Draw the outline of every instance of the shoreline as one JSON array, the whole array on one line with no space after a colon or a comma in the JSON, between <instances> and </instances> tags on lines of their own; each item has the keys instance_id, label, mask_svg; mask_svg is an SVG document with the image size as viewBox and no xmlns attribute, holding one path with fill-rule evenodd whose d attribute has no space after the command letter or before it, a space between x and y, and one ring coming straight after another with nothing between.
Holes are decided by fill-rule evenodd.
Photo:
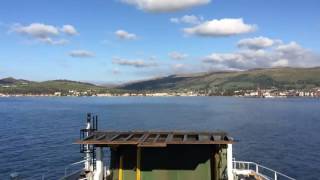
<instances>
[{"instance_id":1,"label":"shoreline","mask_svg":"<svg viewBox=\"0 0 320 180\"><path fill-rule=\"evenodd\" d=\"M91 97L100 97L104 98L108 97L112 98L117 97L229 97L246 98L250 98L269 99L275 99L294 98L320 98L319 96L277 96L267 97L251 96L247 96L229 95L222 96L224 95L155 95L157 96L149 95L115 95L101 96L97 95L87 96L78 96L70 95L64 96L46 95L22 95L18 94L20 95L0 95L0 98L4 98L21 97L48 97L61 98L68 97L77 98L86 97L84 98Z\"/></svg>"}]
</instances>

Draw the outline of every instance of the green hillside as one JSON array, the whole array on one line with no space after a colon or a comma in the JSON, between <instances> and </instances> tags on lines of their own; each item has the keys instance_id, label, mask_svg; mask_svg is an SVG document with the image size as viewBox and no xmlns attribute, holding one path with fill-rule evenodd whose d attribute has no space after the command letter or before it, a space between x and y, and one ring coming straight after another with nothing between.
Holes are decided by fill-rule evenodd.
<instances>
[{"instance_id":1,"label":"green hillside","mask_svg":"<svg viewBox=\"0 0 320 180\"><path fill-rule=\"evenodd\" d=\"M38 82L23 80L19 80L12 78L6 78L0 80L0 93L11 94L52 94L56 92L60 92L63 94L68 94L70 89L75 91L82 92L86 91L92 93L101 93L110 91L110 90L104 87L97 86L93 84L73 81L65 80L56 80L50 81Z\"/></svg>"},{"instance_id":2,"label":"green hillside","mask_svg":"<svg viewBox=\"0 0 320 180\"><path fill-rule=\"evenodd\" d=\"M297 89L302 89L304 90L316 87L320 87L320 67L316 68L282 68L256 69L245 71L233 71L202 73L183 75L175 75L127 84L114 88L108 88L88 83L65 80L55 80L51 81L37 82L11 78L0 79L0 93L9 94L52 94L56 92L60 92L64 95L70 95L69 91L86 92L90 95L101 93L117 93L119 94L127 92L163 92L170 91L177 92L194 91L207 93L232 92L236 90L250 90L259 88L264 89L276 87L280 90Z\"/></svg>"},{"instance_id":3,"label":"green hillside","mask_svg":"<svg viewBox=\"0 0 320 180\"><path fill-rule=\"evenodd\" d=\"M320 67L315 68L280 68L260 69L256 69L245 71L219 72L215 72L199 74L183 75L176 75L155 79L128 84L121 86L122 89L138 91L152 91L167 90L176 91L187 90L210 91L214 92L221 91L230 91L242 89L268 88L275 87L281 89L309 89L315 87L320 86Z\"/></svg>"}]
</instances>

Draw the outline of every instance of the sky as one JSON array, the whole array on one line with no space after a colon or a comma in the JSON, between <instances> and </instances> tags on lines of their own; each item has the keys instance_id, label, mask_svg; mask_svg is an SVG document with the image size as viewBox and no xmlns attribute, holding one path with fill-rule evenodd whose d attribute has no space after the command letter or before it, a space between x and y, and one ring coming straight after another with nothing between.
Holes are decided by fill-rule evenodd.
<instances>
[{"instance_id":1,"label":"sky","mask_svg":"<svg viewBox=\"0 0 320 180\"><path fill-rule=\"evenodd\" d=\"M64 79L102 83L120 83L169 75L212 71L239 70L287 66L294 67L309 67L320 66L320 0L164 0L30 0L26 1L16 0L0 0L0 78L12 77L38 81L57 79Z\"/></svg>"}]
</instances>

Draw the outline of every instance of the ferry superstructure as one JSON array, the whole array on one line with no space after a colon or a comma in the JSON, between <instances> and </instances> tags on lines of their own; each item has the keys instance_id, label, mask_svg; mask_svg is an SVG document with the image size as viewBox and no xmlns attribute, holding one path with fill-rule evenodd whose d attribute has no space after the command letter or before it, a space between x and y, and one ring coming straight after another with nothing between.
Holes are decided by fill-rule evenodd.
<instances>
[{"instance_id":1,"label":"ferry superstructure","mask_svg":"<svg viewBox=\"0 0 320 180\"><path fill-rule=\"evenodd\" d=\"M83 164L83 167L76 171L70 172L67 171L70 166L66 167L65 176L60 180L193 180L277 180L281 179L296 180L284 174L253 162L241 161L236 161L233 156L232 151L232 147L236 141L225 132L197 132L175 131L129 131L125 132L115 131L98 131L97 124L97 116L93 116L88 113L86 128L81 130L81 138L74 143L80 144L80 150L84 155L84 160L71 164L71 166ZM104 154L108 154L107 162Z\"/></svg>"}]
</instances>

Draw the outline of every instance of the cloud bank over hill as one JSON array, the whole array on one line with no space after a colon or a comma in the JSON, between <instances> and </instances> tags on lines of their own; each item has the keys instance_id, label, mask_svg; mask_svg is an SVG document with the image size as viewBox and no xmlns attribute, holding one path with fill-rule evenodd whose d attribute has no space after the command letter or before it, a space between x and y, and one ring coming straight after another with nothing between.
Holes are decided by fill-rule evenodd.
<instances>
[{"instance_id":1,"label":"cloud bank over hill","mask_svg":"<svg viewBox=\"0 0 320 180\"><path fill-rule=\"evenodd\" d=\"M267 48L272 46L276 44L278 44L282 42L281 40L276 40L265 37L259 36L261 37L249 38L240 40L237 45L241 48L246 48L255 50Z\"/></svg>"},{"instance_id":2,"label":"cloud bank over hill","mask_svg":"<svg viewBox=\"0 0 320 180\"><path fill-rule=\"evenodd\" d=\"M320 56L310 50L304 48L296 42L283 43L282 41L263 37L256 37L258 38L244 39L239 41L237 46L241 48L235 52L227 53L213 53L202 58L202 62L210 65L213 67L218 67L222 69L241 70L256 68L264 68L281 66L304 67L311 67L320 65Z\"/></svg>"}]
</instances>

